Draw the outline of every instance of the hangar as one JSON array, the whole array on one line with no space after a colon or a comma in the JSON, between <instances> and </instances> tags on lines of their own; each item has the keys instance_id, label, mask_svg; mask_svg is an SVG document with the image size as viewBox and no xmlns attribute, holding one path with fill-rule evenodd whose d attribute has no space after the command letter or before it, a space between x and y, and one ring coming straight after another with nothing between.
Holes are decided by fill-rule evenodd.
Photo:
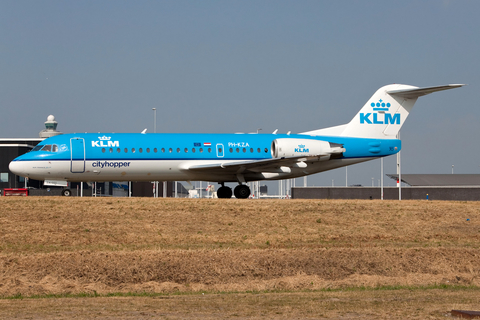
<instances>
[{"instance_id":1,"label":"hangar","mask_svg":"<svg viewBox=\"0 0 480 320\"><path fill-rule=\"evenodd\" d=\"M421 199L436 200L471 201L480 201L480 174L401 174L402 182L408 185L401 188L401 199L406 200L423 200ZM360 187L298 187L292 188L292 198L301 199L381 199L381 187ZM384 199L391 200L399 200L399 187L384 187L383 192ZM387 174L387 176L397 181L399 175L395 174Z\"/></svg>"}]
</instances>

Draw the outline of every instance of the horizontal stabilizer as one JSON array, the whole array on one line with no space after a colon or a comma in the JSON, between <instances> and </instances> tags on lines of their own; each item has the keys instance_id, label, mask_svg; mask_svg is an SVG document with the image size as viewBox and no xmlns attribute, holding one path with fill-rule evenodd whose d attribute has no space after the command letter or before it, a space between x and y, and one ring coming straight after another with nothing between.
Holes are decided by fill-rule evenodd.
<instances>
[{"instance_id":1,"label":"horizontal stabilizer","mask_svg":"<svg viewBox=\"0 0 480 320\"><path fill-rule=\"evenodd\" d=\"M438 86L421 88L417 88L411 89L411 88L395 90L386 91L388 94L405 98L409 99L416 98L435 92L440 91L456 88L464 86L466 84L450 84L448 85Z\"/></svg>"}]
</instances>

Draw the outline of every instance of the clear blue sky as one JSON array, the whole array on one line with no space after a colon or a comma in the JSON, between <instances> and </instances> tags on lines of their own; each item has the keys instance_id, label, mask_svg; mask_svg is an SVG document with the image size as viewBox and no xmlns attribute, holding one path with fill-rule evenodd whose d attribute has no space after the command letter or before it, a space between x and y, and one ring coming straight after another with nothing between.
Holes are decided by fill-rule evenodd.
<instances>
[{"instance_id":1,"label":"clear blue sky","mask_svg":"<svg viewBox=\"0 0 480 320\"><path fill-rule=\"evenodd\" d=\"M48 114L55 115L61 132L139 132L146 128L153 132L153 107L157 108L157 132L253 132L260 128L265 132L299 132L347 123L379 87L392 83L428 86L466 82L467 87L433 94L419 99L402 130L403 149L402 162L404 173L451 173L451 166L455 164L455 173L480 173L479 129L480 111L478 104L480 61L480 1L215 1L0 1L0 137L37 137ZM349 184L371 185L372 176L376 184L380 177L379 160L349 167ZM323 185L345 185L345 169L339 169L310 178L308 184ZM395 156L385 161L385 173L395 173Z\"/></svg>"}]
</instances>

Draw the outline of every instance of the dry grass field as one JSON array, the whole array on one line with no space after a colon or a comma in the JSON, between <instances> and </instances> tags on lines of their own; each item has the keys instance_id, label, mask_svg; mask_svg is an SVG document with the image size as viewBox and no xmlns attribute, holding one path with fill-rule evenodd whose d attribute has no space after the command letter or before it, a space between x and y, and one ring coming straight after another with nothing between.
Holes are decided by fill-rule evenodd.
<instances>
[{"instance_id":1,"label":"dry grass field","mask_svg":"<svg viewBox=\"0 0 480 320\"><path fill-rule=\"evenodd\" d=\"M0 318L58 319L67 318L140 319L228 318L241 319L261 318L404 319L449 318L451 309L480 310L480 202L320 200L256 200L117 198L70 198L50 197L2 198L0 205Z\"/></svg>"}]
</instances>

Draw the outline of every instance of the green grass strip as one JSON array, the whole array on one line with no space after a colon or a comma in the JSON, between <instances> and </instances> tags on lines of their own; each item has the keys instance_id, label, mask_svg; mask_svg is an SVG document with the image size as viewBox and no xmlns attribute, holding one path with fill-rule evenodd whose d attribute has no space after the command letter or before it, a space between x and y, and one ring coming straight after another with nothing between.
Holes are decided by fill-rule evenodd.
<instances>
[{"instance_id":1,"label":"green grass strip","mask_svg":"<svg viewBox=\"0 0 480 320\"><path fill-rule=\"evenodd\" d=\"M432 290L436 289L457 291L464 290L476 290L480 291L480 286L464 286L460 285L432 284L434 285L422 286L389 286L367 287L363 286L353 287L331 288L327 288L311 290L307 289L303 290L288 290L236 291L206 291L184 292L163 293L141 292L117 292L100 294L95 291L92 293L88 292L78 293L47 294L39 295L31 295L25 296L21 294L17 294L10 296L0 296L0 299L5 300L38 299L65 298L85 298L108 297L148 297L196 295L213 294L255 294L278 293L295 293L299 292L304 293L327 292L344 292L381 291L409 290L414 291Z\"/></svg>"}]
</instances>

